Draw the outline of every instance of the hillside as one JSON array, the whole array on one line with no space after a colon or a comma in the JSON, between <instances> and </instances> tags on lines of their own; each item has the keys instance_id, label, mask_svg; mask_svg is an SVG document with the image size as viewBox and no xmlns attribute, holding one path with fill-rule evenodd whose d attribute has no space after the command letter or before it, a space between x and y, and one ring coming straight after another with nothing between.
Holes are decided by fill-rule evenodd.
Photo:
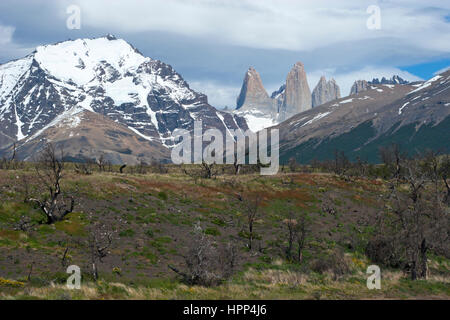
<instances>
[{"instance_id":1,"label":"hillside","mask_svg":"<svg viewBox=\"0 0 450 320\"><path fill-rule=\"evenodd\" d=\"M292 157L305 164L314 159L323 160L332 158L335 150L343 151L352 159L361 158L373 162L379 162L378 153L379 147L397 143L406 151L411 154L430 148L436 151L448 152L450 137L449 125L450 121L450 72L447 71L424 83L416 84L388 85L372 85L366 90L351 96L337 100L298 115L276 127L280 129L280 154L283 162Z\"/></svg>"},{"instance_id":2,"label":"hillside","mask_svg":"<svg viewBox=\"0 0 450 320\"><path fill-rule=\"evenodd\" d=\"M78 174L68 168L61 188L76 199L75 210L62 221L52 224L34 224L43 217L33 205L22 203L26 193L35 194L41 188L32 168L10 171L0 170L0 298L95 299L331 299L450 298L450 260L430 255L430 275L427 281L409 281L399 268L383 268L383 290L368 290L366 286L366 268L373 263L365 254L367 243L374 233L374 222L385 202L384 196L389 192L387 180L355 177L350 180L327 173L285 173L270 177L248 174L237 176L225 174L213 179L194 179L184 174L180 168L170 166L168 174L152 173L141 174L133 173L96 172L88 176ZM194 230L198 223L214 246L220 250L230 244L236 248L236 272L231 279L216 287L186 285L168 266L182 270L195 236ZM285 259L288 234L286 222L291 212L307 216L309 230L302 264ZM89 237L95 224L112 232L112 244L107 254L98 265L100 281L92 282L90 259ZM239 197L246 197L248 193L264 195L254 227L255 237L253 250L248 250L246 230L246 207ZM82 289L73 291L65 289L66 267L72 264L80 266L83 276Z\"/></svg>"}]
</instances>

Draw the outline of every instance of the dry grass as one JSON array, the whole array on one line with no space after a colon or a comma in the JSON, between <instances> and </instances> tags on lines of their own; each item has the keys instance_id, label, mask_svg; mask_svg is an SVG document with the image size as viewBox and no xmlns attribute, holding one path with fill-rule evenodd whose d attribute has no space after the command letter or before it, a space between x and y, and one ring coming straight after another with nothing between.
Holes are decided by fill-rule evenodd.
<instances>
[{"instance_id":1,"label":"dry grass","mask_svg":"<svg viewBox=\"0 0 450 320\"><path fill-rule=\"evenodd\" d=\"M108 283L104 282L83 284L80 290L68 290L65 285L55 285L39 288L27 287L21 288L14 294L0 293L0 299L14 299L29 298L59 300L63 299L104 300L124 299L137 300L157 300L180 299L194 300L239 299L291 299L295 300L308 299L389 299L395 298L406 299L425 299L429 298L444 299L450 299L450 292L449 279L444 279L440 277L431 277L428 281L428 285L422 288L417 281L409 293L405 288L411 285L400 272L387 271L383 272L382 290L368 290L366 286L366 275L362 272L355 273L337 281L333 281L331 275L318 276L313 274L309 275L287 270L270 269L261 271L250 269L243 274L240 278L217 287L208 288L199 286L189 286L175 282L172 286L157 285L139 286L129 286L119 283ZM435 289L430 289L430 285L436 285Z\"/></svg>"}]
</instances>

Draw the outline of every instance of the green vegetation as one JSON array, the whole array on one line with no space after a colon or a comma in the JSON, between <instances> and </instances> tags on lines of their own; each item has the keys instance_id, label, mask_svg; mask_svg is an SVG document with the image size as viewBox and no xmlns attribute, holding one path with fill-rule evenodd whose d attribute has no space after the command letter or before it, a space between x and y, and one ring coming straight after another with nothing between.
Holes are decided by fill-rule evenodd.
<instances>
[{"instance_id":1,"label":"green vegetation","mask_svg":"<svg viewBox=\"0 0 450 320\"><path fill-rule=\"evenodd\" d=\"M145 173L94 172L89 175L77 174L68 163L60 188L75 198L75 209L60 220L50 224L35 204L23 200L40 191L39 181L30 167L0 171L0 299L369 299L450 298L450 254L447 247L438 245L438 239L430 238L434 245L427 252L427 278L413 281L404 249L416 244L403 241L404 231L395 218L398 212L409 213L416 204L410 197L412 178L405 175L416 167L402 171L403 180L394 180L395 166L390 162L372 167L371 172L349 167L344 160L341 168L327 167L324 163L306 167L296 167L296 163L290 163L290 172L266 177L250 172L236 176L230 173L209 179L193 177L183 173L180 167L168 166L168 174ZM190 284L185 276L192 275L192 262L197 248L207 251L205 272L217 273L218 277L202 286ZM67 278L66 267L73 264L80 266L83 278L81 290L69 291L64 285ZM367 266L378 264L382 271L382 290L367 290ZM416 207L431 213L435 184L428 182L420 190L422 202ZM445 186L440 179L437 185L441 195L445 193ZM397 196L406 206L399 206L392 195ZM92 258L96 264L97 276L92 273ZM260 200L255 204L250 200L258 196ZM21 182L27 177L27 189ZM427 162L417 162L423 168ZM424 227L428 222L421 217Z\"/></svg>"}]
</instances>

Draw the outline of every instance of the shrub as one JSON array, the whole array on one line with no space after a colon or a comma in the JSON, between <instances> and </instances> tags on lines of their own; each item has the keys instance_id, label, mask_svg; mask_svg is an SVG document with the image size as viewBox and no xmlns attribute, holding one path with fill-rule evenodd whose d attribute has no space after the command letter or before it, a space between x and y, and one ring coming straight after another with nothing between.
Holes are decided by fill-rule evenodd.
<instances>
[{"instance_id":1,"label":"shrub","mask_svg":"<svg viewBox=\"0 0 450 320\"><path fill-rule=\"evenodd\" d=\"M112 269L112 273L120 276L122 275L122 271L120 267L115 267Z\"/></svg>"},{"instance_id":2,"label":"shrub","mask_svg":"<svg viewBox=\"0 0 450 320\"><path fill-rule=\"evenodd\" d=\"M343 251L339 249L334 250L326 252L325 256L315 259L311 262L310 267L312 271L316 272L321 274L327 272L331 272L333 275L335 280L346 274L350 273L350 266L345 256Z\"/></svg>"},{"instance_id":3,"label":"shrub","mask_svg":"<svg viewBox=\"0 0 450 320\"><path fill-rule=\"evenodd\" d=\"M8 287L19 288L24 286L24 283L22 282L0 278L0 287Z\"/></svg>"},{"instance_id":4,"label":"shrub","mask_svg":"<svg viewBox=\"0 0 450 320\"><path fill-rule=\"evenodd\" d=\"M152 229L149 229L145 231L145 235L146 235L151 238L155 237L154 236L154 233Z\"/></svg>"},{"instance_id":5,"label":"shrub","mask_svg":"<svg viewBox=\"0 0 450 320\"><path fill-rule=\"evenodd\" d=\"M131 229L126 229L128 230L125 230L119 233L119 236L122 237L133 237L135 235L135 231Z\"/></svg>"},{"instance_id":6,"label":"shrub","mask_svg":"<svg viewBox=\"0 0 450 320\"><path fill-rule=\"evenodd\" d=\"M217 248L201 228L199 224L195 228L195 233L189 249L188 253L185 257L185 271L181 271L174 267L169 265L169 268L181 276L184 282L190 285L199 285L208 287L218 285L232 276L234 272L238 255L238 251L236 247L231 244L221 248Z\"/></svg>"},{"instance_id":7,"label":"shrub","mask_svg":"<svg viewBox=\"0 0 450 320\"><path fill-rule=\"evenodd\" d=\"M400 247L395 245L395 242L391 239L376 238L369 241L366 247L365 254L372 262L380 264L384 266L390 267L397 268L401 267L405 262L401 252Z\"/></svg>"},{"instance_id":8,"label":"shrub","mask_svg":"<svg viewBox=\"0 0 450 320\"><path fill-rule=\"evenodd\" d=\"M167 192L166 194L164 191L162 191L158 193L158 197L162 200L166 201L168 198Z\"/></svg>"},{"instance_id":9,"label":"shrub","mask_svg":"<svg viewBox=\"0 0 450 320\"><path fill-rule=\"evenodd\" d=\"M218 229L214 227L209 227L211 228L206 228L205 230L205 234L215 236L219 236L221 234L219 230Z\"/></svg>"}]
</instances>

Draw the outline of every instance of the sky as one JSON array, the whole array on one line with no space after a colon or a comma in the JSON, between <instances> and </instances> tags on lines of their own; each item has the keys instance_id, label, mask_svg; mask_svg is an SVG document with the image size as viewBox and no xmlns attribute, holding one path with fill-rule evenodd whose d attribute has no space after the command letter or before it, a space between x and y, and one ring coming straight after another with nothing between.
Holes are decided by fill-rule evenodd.
<instances>
[{"instance_id":1,"label":"sky","mask_svg":"<svg viewBox=\"0 0 450 320\"><path fill-rule=\"evenodd\" d=\"M23 57L33 51L36 46L63 41L69 39L100 37L110 33L129 42L145 55L172 65L194 89L208 95L209 101L213 106L234 108L247 69L252 66L259 72L265 87L269 94L279 88L285 81L288 72L297 61L303 62L307 72L311 92L322 75L335 78L341 89L342 96L347 96L354 80L387 77L397 74L410 81L428 79L450 66L450 1L434 0L338 0L113 0L0 0L0 63ZM73 21L73 11L67 11L74 6L80 10L80 29L68 29L67 20Z\"/></svg>"}]
</instances>

